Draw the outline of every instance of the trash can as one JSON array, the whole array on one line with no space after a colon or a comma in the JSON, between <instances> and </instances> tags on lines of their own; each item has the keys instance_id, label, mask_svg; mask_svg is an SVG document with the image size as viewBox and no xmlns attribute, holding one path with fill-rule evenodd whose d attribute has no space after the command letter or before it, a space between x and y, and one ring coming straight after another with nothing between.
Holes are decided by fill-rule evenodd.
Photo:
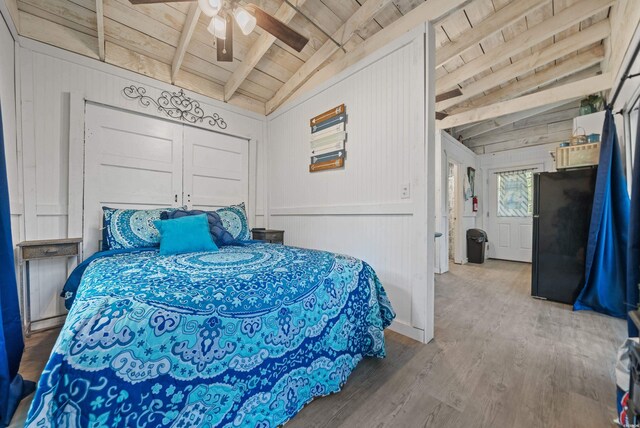
<instances>
[{"instance_id":1,"label":"trash can","mask_svg":"<svg viewBox=\"0 0 640 428\"><path fill-rule=\"evenodd\" d=\"M469 229L467 232L467 254L468 262L480 264L484 263L485 259L485 254L486 242L488 241L486 232L480 229Z\"/></svg>"}]
</instances>

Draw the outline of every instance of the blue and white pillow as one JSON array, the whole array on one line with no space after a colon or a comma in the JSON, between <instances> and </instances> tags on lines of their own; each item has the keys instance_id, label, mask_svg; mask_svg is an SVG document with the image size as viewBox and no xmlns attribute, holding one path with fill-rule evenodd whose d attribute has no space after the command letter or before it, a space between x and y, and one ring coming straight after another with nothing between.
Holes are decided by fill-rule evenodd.
<instances>
[{"instance_id":1,"label":"blue and white pillow","mask_svg":"<svg viewBox=\"0 0 640 428\"><path fill-rule=\"evenodd\" d=\"M245 209L245 204L243 203L237 205L233 205L216 210L216 212L221 218L223 226L236 240L250 240L251 238L247 217Z\"/></svg>"},{"instance_id":2,"label":"blue and white pillow","mask_svg":"<svg viewBox=\"0 0 640 428\"><path fill-rule=\"evenodd\" d=\"M162 212L177 210L175 208L164 208L148 210L122 209L116 209L107 207L103 207L104 221L103 246L103 250L126 249L130 249L150 247L155 247L159 246L160 240L160 236L159 232L153 222L159 220Z\"/></svg>"},{"instance_id":3,"label":"blue and white pillow","mask_svg":"<svg viewBox=\"0 0 640 428\"><path fill-rule=\"evenodd\" d=\"M184 217L204 214L207 216L210 233L215 243L219 247L229 245L233 245L236 241L233 237L224 227L221 219L218 213L199 210L183 210L179 210L163 212L160 217L162 221L166 220L182 218Z\"/></svg>"}]
</instances>

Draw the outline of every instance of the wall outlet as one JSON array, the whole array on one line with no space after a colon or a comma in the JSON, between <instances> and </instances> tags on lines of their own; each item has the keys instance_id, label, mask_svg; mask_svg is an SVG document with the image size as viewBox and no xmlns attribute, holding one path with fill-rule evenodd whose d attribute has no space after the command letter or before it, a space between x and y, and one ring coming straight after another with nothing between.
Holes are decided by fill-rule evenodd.
<instances>
[{"instance_id":1,"label":"wall outlet","mask_svg":"<svg viewBox=\"0 0 640 428\"><path fill-rule=\"evenodd\" d=\"M406 183L408 184L403 184L401 187L401 199L409 199L410 197L410 184Z\"/></svg>"}]
</instances>

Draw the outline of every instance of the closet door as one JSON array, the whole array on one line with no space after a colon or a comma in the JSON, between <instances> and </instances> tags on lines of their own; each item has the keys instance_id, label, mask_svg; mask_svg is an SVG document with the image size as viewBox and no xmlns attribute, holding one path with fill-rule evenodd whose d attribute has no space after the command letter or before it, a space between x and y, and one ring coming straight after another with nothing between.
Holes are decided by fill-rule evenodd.
<instances>
[{"instance_id":1,"label":"closet door","mask_svg":"<svg viewBox=\"0 0 640 428\"><path fill-rule=\"evenodd\" d=\"M249 183L249 145L247 140L197 128L184 126L184 201L190 208L206 210L214 209L242 202L248 203Z\"/></svg>"},{"instance_id":2,"label":"closet door","mask_svg":"<svg viewBox=\"0 0 640 428\"><path fill-rule=\"evenodd\" d=\"M98 244L101 239L102 205L117 208L152 208L175 207L182 205L182 184L183 125L160 119L98 105L87 104L85 120L85 169L84 254L86 258L99 249Z\"/></svg>"}]
</instances>

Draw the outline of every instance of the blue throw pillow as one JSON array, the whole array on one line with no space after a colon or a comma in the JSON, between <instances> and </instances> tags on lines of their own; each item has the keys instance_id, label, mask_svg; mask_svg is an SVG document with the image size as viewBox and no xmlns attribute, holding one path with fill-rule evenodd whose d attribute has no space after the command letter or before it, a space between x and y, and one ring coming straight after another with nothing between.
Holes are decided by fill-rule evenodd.
<instances>
[{"instance_id":1,"label":"blue throw pillow","mask_svg":"<svg viewBox=\"0 0 640 428\"><path fill-rule=\"evenodd\" d=\"M171 255L195 252L214 251L218 251L218 248L214 242L210 234L208 220L206 214L201 215L187 216L182 218L167 220L158 220L154 222L156 227L160 233L160 255Z\"/></svg>"},{"instance_id":2,"label":"blue throw pillow","mask_svg":"<svg viewBox=\"0 0 640 428\"><path fill-rule=\"evenodd\" d=\"M221 218L216 212L207 212L199 210L175 210L177 211L163 212L161 215L161 220L165 220L181 218L188 216L190 216L206 214L207 216L210 233L216 245L220 247L234 244L236 241L232 235L224 228Z\"/></svg>"},{"instance_id":3,"label":"blue throw pillow","mask_svg":"<svg viewBox=\"0 0 640 428\"><path fill-rule=\"evenodd\" d=\"M160 244L160 237L158 231L154 225L154 221L159 220L162 212L176 210L176 208L164 208L147 210L125 209L116 209L107 207L103 207L104 222L103 239L103 250L128 249L156 247Z\"/></svg>"},{"instance_id":4,"label":"blue throw pillow","mask_svg":"<svg viewBox=\"0 0 640 428\"><path fill-rule=\"evenodd\" d=\"M224 228L237 240L250 240L251 238L244 202L237 205L233 205L216 210L216 213L220 216Z\"/></svg>"}]
</instances>

